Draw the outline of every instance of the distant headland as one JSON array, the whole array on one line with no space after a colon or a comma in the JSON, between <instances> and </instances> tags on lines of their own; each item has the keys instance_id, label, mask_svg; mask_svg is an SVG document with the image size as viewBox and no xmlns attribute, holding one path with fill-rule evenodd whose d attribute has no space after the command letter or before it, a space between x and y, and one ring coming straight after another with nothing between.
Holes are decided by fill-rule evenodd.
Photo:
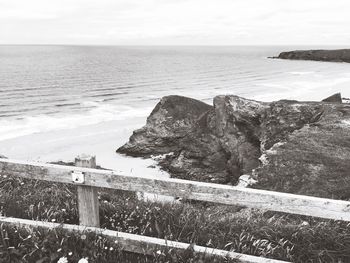
<instances>
[{"instance_id":1,"label":"distant headland","mask_svg":"<svg viewBox=\"0 0 350 263\"><path fill-rule=\"evenodd\" d=\"M298 50L294 51L282 52L276 57L269 57L272 58L284 59L297 60L310 60L317 61L338 62L345 62L350 63L350 49L339 49L337 50Z\"/></svg>"}]
</instances>

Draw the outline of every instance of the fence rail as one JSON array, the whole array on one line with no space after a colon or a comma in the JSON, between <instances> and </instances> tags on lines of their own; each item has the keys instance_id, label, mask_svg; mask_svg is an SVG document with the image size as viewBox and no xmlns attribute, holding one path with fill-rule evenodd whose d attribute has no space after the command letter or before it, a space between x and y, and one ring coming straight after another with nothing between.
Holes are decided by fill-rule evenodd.
<instances>
[{"instance_id":1,"label":"fence rail","mask_svg":"<svg viewBox=\"0 0 350 263\"><path fill-rule=\"evenodd\" d=\"M33 179L70 184L74 184L83 189L83 193L78 192L78 197L80 224L90 227L99 227L98 219L91 222L88 217L98 218L98 202L95 189L97 187L150 193L180 197L193 200L197 200L229 205L238 205L272 211L346 221L350 221L350 202L339 200L328 199L269 191L243 188L231 186L200 182L168 178L142 177L119 174L114 171L68 166L4 159L0 159L0 172L5 173L29 179ZM239 254L230 252L233 258L238 258L242 262L282 262ZM148 243L154 248L153 239L134 235L126 235L130 246L136 240ZM0 218L1 222L22 222L22 224L55 226L50 223L39 223L35 221L25 221L18 219L12 219ZM184 248L190 245L172 241L174 248ZM102 230L112 236L123 235L119 232ZM81 166L94 167L92 163L83 164L79 159L76 163ZM81 229L74 226L64 225L66 229ZM220 250L212 250L221 255L229 252ZM161 241L157 240L162 243L168 245L170 241ZM203 247L198 247L199 251L203 251ZM99 228L88 228L96 230ZM134 248L133 252L138 252Z\"/></svg>"},{"instance_id":2,"label":"fence rail","mask_svg":"<svg viewBox=\"0 0 350 263\"><path fill-rule=\"evenodd\" d=\"M67 231L74 232L93 232L106 237L112 238L117 241L117 244L125 251L142 254L152 255L159 250L171 249L185 250L189 248L190 244L185 243L138 235L115 231L93 227L89 227L74 225L37 221L13 218L0 217L0 222L18 226L26 226L46 228L52 229L55 228L61 228ZM232 259L236 259L243 263L288 263L283 261L253 256L206 247L194 245L190 247L194 252L214 257L227 257Z\"/></svg>"},{"instance_id":3,"label":"fence rail","mask_svg":"<svg viewBox=\"0 0 350 263\"><path fill-rule=\"evenodd\" d=\"M118 174L114 171L84 168L22 161L7 159L0 159L0 171L5 171L17 176L25 178L88 186L151 193L185 198L187 199L211 202L229 205L239 205L272 211L296 214L337 220L350 221L350 202L346 201L321 198L284 193L262 190L243 188L224 185L169 178L141 177ZM72 173L80 174L84 174L84 183L77 183L72 180Z\"/></svg>"}]
</instances>

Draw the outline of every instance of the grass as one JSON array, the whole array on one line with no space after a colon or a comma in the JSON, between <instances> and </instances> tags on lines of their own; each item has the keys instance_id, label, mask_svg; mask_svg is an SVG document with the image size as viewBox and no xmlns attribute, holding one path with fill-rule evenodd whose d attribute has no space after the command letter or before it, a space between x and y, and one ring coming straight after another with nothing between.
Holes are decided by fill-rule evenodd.
<instances>
[{"instance_id":1,"label":"grass","mask_svg":"<svg viewBox=\"0 0 350 263\"><path fill-rule=\"evenodd\" d=\"M246 209L237 207L212 205L205 203L155 203L138 200L132 193L100 189L99 194L101 227L108 229L178 241L233 251L241 253L295 262L334 262L341 263L350 262L350 226L345 222L325 220ZM70 234L57 230L49 230L24 228L19 229L8 225L2 225L0 241L0 262L56 262L59 257L65 256L71 262L78 262L79 258L89 257L89 262L206 262L189 251L182 253L163 251L150 257L122 252L113 241L92 234L83 239L80 234ZM22 179L3 174L0 177L0 214L7 216L29 219L78 224L78 217L76 199L76 190L74 186ZM69 252L74 253L70 257Z\"/></svg>"},{"instance_id":2,"label":"grass","mask_svg":"<svg viewBox=\"0 0 350 263\"><path fill-rule=\"evenodd\" d=\"M93 233L66 233L63 229L23 228L19 228L2 224L0 227L0 245L2 248L0 251L0 263L19 262L34 262L39 263L56 262L65 258L69 262L78 262L82 259L86 259L89 262L121 262L125 263L142 262L209 262L218 262L219 259L207 258L202 255L196 254L190 250L185 251L181 253L170 250L162 251L155 251L153 255L141 255L122 251L120 246L111 239L97 235Z\"/></svg>"}]
</instances>

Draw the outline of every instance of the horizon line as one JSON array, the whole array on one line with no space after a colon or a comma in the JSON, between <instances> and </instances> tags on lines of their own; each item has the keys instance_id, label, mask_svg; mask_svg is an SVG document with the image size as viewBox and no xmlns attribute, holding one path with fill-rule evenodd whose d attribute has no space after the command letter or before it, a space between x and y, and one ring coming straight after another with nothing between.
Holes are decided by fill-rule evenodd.
<instances>
[{"instance_id":1,"label":"horizon line","mask_svg":"<svg viewBox=\"0 0 350 263\"><path fill-rule=\"evenodd\" d=\"M196 46L196 47L200 46L207 47L231 47L238 46L236 47L249 46L253 47L262 46L326 46L349 46L350 49L350 44L85 44L63 43L44 43L46 44L40 43L0 43L0 46L118 46L123 47L127 46L142 47L148 47L146 46L153 47L191 47Z\"/></svg>"}]
</instances>

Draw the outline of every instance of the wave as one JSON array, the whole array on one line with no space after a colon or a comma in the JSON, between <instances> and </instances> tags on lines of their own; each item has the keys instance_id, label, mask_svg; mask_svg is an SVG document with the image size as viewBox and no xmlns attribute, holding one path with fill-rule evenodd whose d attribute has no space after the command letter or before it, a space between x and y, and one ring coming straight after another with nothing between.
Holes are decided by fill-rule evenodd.
<instances>
[{"instance_id":1,"label":"wave","mask_svg":"<svg viewBox=\"0 0 350 263\"><path fill-rule=\"evenodd\" d=\"M27 116L20 119L6 119L0 120L0 141L11 139L36 133L46 132L65 129L74 129L83 126L99 124L99 123L111 121L124 120L140 117L147 117L153 108L149 107L141 108L136 108L125 105L117 105L103 104L91 101L82 102L82 106L94 107L86 112L82 112L71 114L65 113L61 113L58 115L46 115L42 114L34 116Z\"/></svg>"},{"instance_id":2,"label":"wave","mask_svg":"<svg viewBox=\"0 0 350 263\"><path fill-rule=\"evenodd\" d=\"M314 74L317 72L313 71L294 71L290 72L286 72L289 74L294 75L305 75Z\"/></svg>"}]
</instances>

